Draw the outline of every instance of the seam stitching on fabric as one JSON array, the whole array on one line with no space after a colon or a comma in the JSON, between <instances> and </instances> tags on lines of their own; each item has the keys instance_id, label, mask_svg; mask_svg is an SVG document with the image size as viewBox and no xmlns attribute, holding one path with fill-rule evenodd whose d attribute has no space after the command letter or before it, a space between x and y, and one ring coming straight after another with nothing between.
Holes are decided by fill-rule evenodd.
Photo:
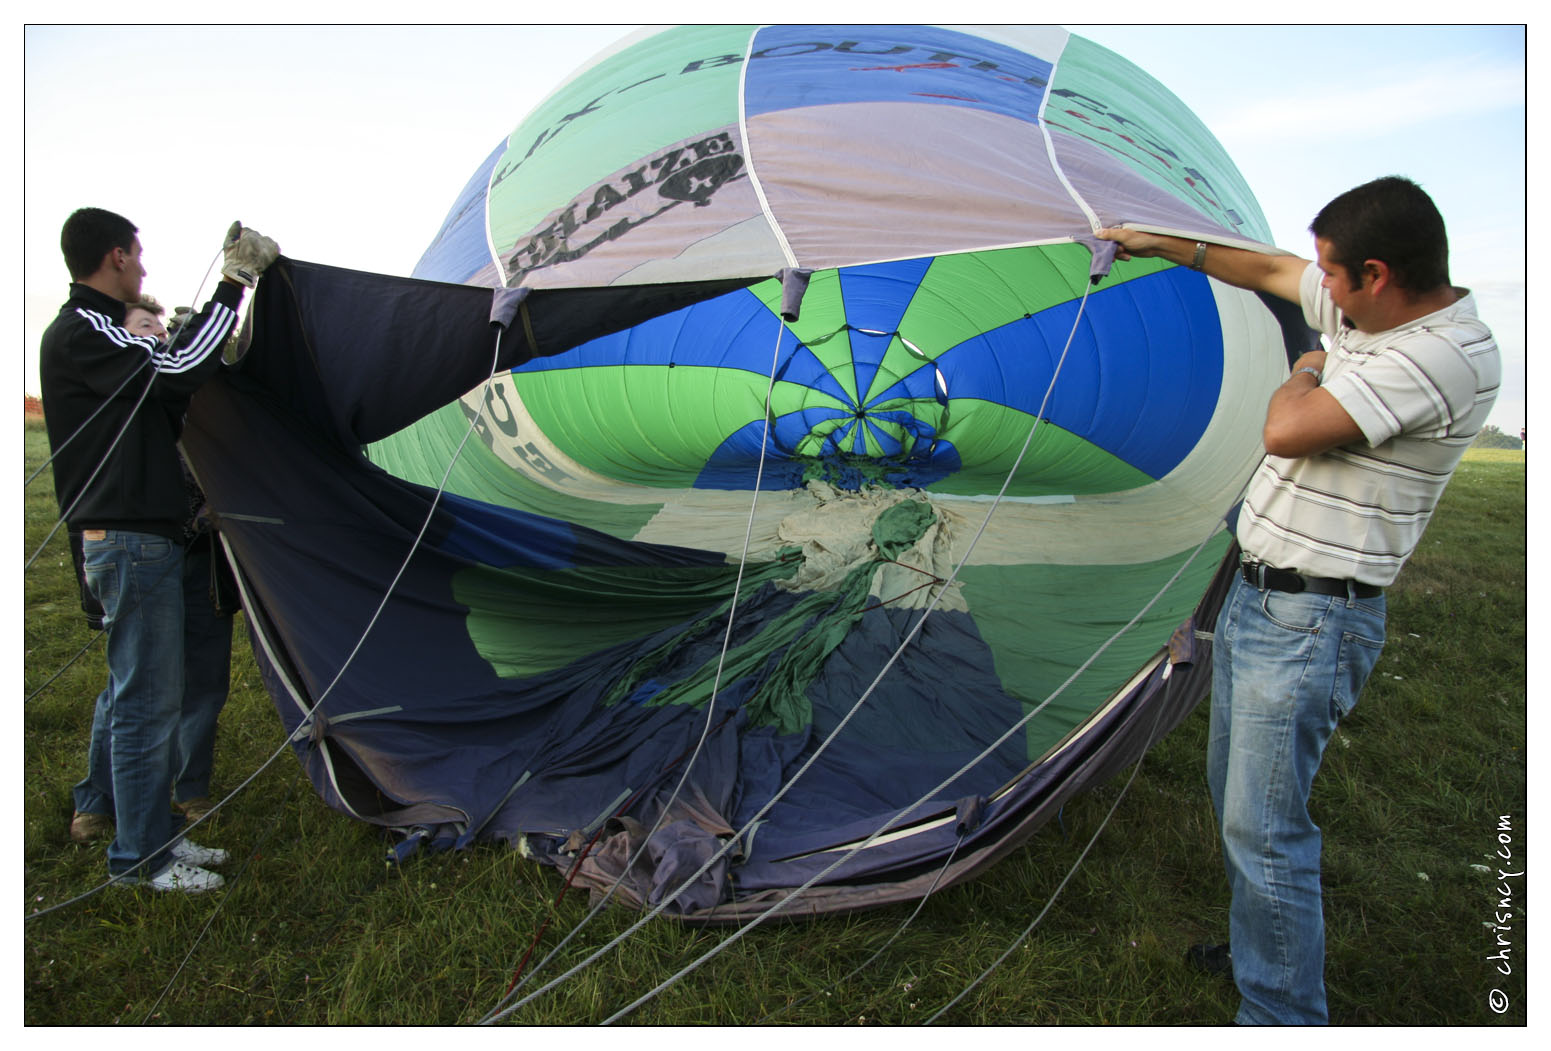
<instances>
[{"instance_id":1,"label":"seam stitching on fabric","mask_svg":"<svg viewBox=\"0 0 1551 1051\"><path fill-rule=\"evenodd\" d=\"M1037 121L1040 132L1045 144L1047 156L1052 170L1071 198L1088 218L1093 234L1103 227L1095 212L1069 181L1058 159L1054 145L1045 116L1061 59L1059 54L1052 63L1047 88L1042 99L1037 115ZM1066 44L1062 44L1063 55ZM1070 42L1070 33L1066 41Z\"/></svg>"},{"instance_id":2,"label":"seam stitching on fabric","mask_svg":"<svg viewBox=\"0 0 1551 1051\"><path fill-rule=\"evenodd\" d=\"M746 171L767 224L776 238L788 266L795 267L799 265L784 232L772 212L761 181L756 171L748 131L746 107L746 83L754 41L763 26L759 26L752 31L746 46L739 75L738 96L738 126L744 154Z\"/></svg>"}]
</instances>

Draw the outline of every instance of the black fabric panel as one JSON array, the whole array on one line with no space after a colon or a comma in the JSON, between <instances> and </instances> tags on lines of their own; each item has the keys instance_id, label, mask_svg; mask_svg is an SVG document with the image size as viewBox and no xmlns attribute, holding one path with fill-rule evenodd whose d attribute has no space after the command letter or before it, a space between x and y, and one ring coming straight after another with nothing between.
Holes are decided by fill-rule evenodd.
<instances>
[{"instance_id":1,"label":"black fabric panel","mask_svg":"<svg viewBox=\"0 0 1551 1051\"><path fill-rule=\"evenodd\" d=\"M385 438L474 388L495 369L503 372L536 356L552 355L659 315L753 284L756 278L662 285L536 290L528 296L525 313L501 339L499 360L496 355L496 330L489 321L492 290L336 268L284 258L266 273L253 302L255 340L236 368L290 401L288 407L350 448ZM268 352L271 344L303 347L301 354Z\"/></svg>"}]
</instances>

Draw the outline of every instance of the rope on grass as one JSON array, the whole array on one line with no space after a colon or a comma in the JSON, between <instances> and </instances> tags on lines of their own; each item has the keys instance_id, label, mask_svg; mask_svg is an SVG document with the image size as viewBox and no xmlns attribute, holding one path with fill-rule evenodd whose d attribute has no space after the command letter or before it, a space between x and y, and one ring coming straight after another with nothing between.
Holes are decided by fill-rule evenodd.
<instances>
[{"instance_id":1,"label":"rope on grass","mask_svg":"<svg viewBox=\"0 0 1551 1051\"><path fill-rule=\"evenodd\" d=\"M1000 956L947 1003L924 1021L922 1025L931 1025L947 1011L957 1004L1009 958L1019 945L1023 944L1053 906L1068 883L1075 875L1098 838L1114 815L1135 779L1148 752L1156 742L1156 731L1161 722L1164 704L1158 703L1153 728L1149 732L1147 742L1124 785L1097 828L1041 910Z\"/></svg>"},{"instance_id":2,"label":"rope on grass","mask_svg":"<svg viewBox=\"0 0 1551 1051\"><path fill-rule=\"evenodd\" d=\"M106 636L105 630L98 629L93 631L92 635L87 642L71 657L46 681L24 699L24 705L30 703L49 688L78 660L90 649Z\"/></svg>"},{"instance_id":3,"label":"rope on grass","mask_svg":"<svg viewBox=\"0 0 1551 1051\"><path fill-rule=\"evenodd\" d=\"M802 1006L816 998L819 994L839 987L874 964L890 946L899 938L918 916L950 867L967 834L967 830L961 832L944 863L925 892L917 902L915 907L887 939L865 960L839 979L822 989L814 991L759 1020L759 1024L768 1024L785 1014Z\"/></svg>"},{"instance_id":4,"label":"rope on grass","mask_svg":"<svg viewBox=\"0 0 1551 1051\"><path fill-rule=\"evenodd\" d=\"M222 910L231 898L230 894L222 896L191 943L186 953L142 1021L142 1025L150 1024L156 1011L173 987ZM278 818L268 823L268 827L259 841L248 854L242 865L232 878L232 883L240 885L240 878L247 870L254 860L261 856L263 848L281 824ZM299 768L293 776L285 794L276 809L281 814L294 793L301 774Z\"/></svg>"}]
</instances>

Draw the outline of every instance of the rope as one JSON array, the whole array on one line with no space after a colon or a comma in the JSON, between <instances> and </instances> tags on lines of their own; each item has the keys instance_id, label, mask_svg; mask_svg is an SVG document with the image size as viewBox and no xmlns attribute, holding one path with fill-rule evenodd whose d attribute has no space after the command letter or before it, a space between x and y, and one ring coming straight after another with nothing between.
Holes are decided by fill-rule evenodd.
<instances>
[{"instance_id":1,"label":"rope","mask_svg":"<svg viewBox=\"0 0 1551 1051\"><path fill-rule=\"evenodd\" d=\"M81 657L98 642L106 637L107 633L105 629L94 629L90 639L45 682L25 698L24 704L31 702L51 686ZM135 611L142 600L142 596L137 594L133 600L119 612L121 617ZM153 583L153 588L172 570L169 566ZM185 555L189 549L189 544L184 544Z\"/></svg>"},{"instance_id":2,"label":"rope","mask_svg":"<svg viewBox=\"0 0 1551 1051\"><path fill-rule=\"evenodd\" d=\"M151 360L148 358L130 372L113 392L109 394L75 431L56 447L51 446L50 454L44 461L24 482L24 489L28 486L50 467L59 454L84 431L89 424L116 398Z\"/></svg>"},{"instance_id":3,"label":"rope","mask_svg":"<svg viewBox=\"0 0 1551 1051\"><path fill-rule=\"evenodd\" d=\"M924 1021L923 1025L931 1025L944 1013L958 1003L1004 962L1028 937L1052 907L1068 883L1076 873L1100 835L1115 813L1134 781L1145 757L1155 743L1157 728L1161 723L1164 706L1160 703L1157 707L1153 726L1148 735L1148 740L1124 785L1099 825L1041 910L1023 931L996 960L946 1004Z\"/></svg>"},{"instance_id":4,"label":"rope","mask_svg":"<svg viewBox=\"0 0 1551 1051\"><path fill-rule=\"evenodd\" d=\"M37 549L25 562L24 571L30 569L58 532L66 523L70 515L86 494L106 465L109 457L116 448L150 391L160 370L153 367L151 376L137 398L134 406L128 414L103 456L75 498L67 508L62 509L60 516Z\"/></svg>"},{"instance_id":5,"label":"rope","mask_svg":"<svg viewBox=\"0 0 1551 1051\"><path fill-rule=\"evenodd\" d=\"M648 913L599 949L569 970L521 1000L483 1019L487 1023L499 1020L580 971L638 930L679 898L683 892L739 842L746 833L761 820L817 760L871 695L883 678L914 638L947 589L946 584L926 608L878 674L848 712L801 766L745 825L681 884L680 888L669 895ZM1074 322L1037 414L1023 445L1002 486L964 555L947 580L950 586L970 556L1016 474L1040 424L1065 360L1082 319L1091 285L1084 283L1081 301ZM854 854L859 847L755 919L751 925L744 928L694 964L605 1022L607 1024L649 999L715 954L741 937L744 932L759 924L787 901ZM1053 695L1027 715L987 751L976 757L968 766L976 764L1048 704ZM885 823L884 828L916 806L936 795L934 791ZM1110 642L1106 642L1074 675L1079 674ZM881 827L861 845L866 846L882 832ZM941 788L959 776L955 774ZM1056 691L1064 690L1070 680Z\"/></svg>"},{"instance_id":6,"label":"rope","mask_svg":"<svg viewBox=\"0 0 1551 1051\"><path fill-rule=\"evenodd\" d=\"M814 884L871 844L890 826L927 802L992 753L1041 712L1097 660L1110 645L1137 623L1178 578L1215 534L1215 527L1213 532L1133 617L1094 651L1067 679L1040 704L1015 723L995 741L957 771L911 804L900 810L866 839L770 907L727 939L602 1023L610 1025L665 990L740 939Z\"/></svg>"},{"instance_id":7,"label":"rope","mask_svg":"<svg viewBox=\"0 0 1551 1051\"><path fill-rule=\"evenodd\" d=\"M1132 618L1092 653L1077 670L1034 710L1028 713L999 738L957 772L916 801L902 810L863 841L829 866L789 893L731 936L705 953L679 972L664 981L604 1021L605 1025L613 1023L673 985L740 939L750 930L760 925L808 888L839 867L879 837L885 829L934 797L945 788L992 753L1038 714L1084 672L1115 641L1132 628L1179 578L1216 534L1218 523L1214 523L1214 527L1179 568ZM926 617L935 607L937 599L943 592L939 592L910 633L862 697L815 753L813 757L788 781L776 798L798 779L817 756L828 744L857 710L913 637L919 630ZM1018 467L1032 439L1034 431L1044 418L1044 411L1060 371L1060 365L1064 360L1082 315L1082 306L1080 306L1073 328L1046 393L1040 412L1009 475L974 541L978 540ZM962 560L949 577L950 584L964 563ZM754 820L768 811L768 805ZM1083 299L1084 305L1088 294L1086 287ZM697 872L691 881L701 875ZM970 551L975 547L972 540ZM966 551L965 561L969 557Z\"/></svg>"},{"instance_id":8,"label":"rope","mask_svg":"<svg viewBox=\"0 0 1551 1051\"><path fill-rule=\"evenodd\" d=\"M432 520L452 470L469 438L483 417L483 399L480 411L471 419L468 429L448 465L425 518L409 550L367 626L328 687L317 699L296 730L285 738L277 749L255 771L200 818L187 826L152 855L159 853L212 817L228 802L239 794L283 754L294 740L299 739L318 715L325 699L340 680L371 631L420 544ZM134 876L147 862L148 858L79 895L41 910L26 914L24 919L33 920L88 899L106 888ZM500 357L501 332L498 328L490 372L485 383L487 391L493 380ZM250 621L251 630L262 632L256 621Z\"/></svg>"},{"instance_id":9,"label":"rope","mask_svg":"<svg viewBox=\"0 0 1551 1051\"><path fill-rule=\"evenodd\" d=\"M471 421L446 468L423 521L406 556L390 582L383 596L357 641L329 684L319 696L298 730L291 735L293 739L312 721L323 702L338 684L371 633L424 537L434 516L453 469L460 458L463 450L482 417L488 398L482 398L480 408ZM498 328L490 373L484 385L487 391L497 369L503 329Z\"/></svg>"},{"instance_id":10,"label":"rope","mask_svg":"<svg viewBox=\"0 0 1551 1051\"><path fill-rule=\"evenodd\" d=\"M930 897L935 891L950 867L967 834L966 830L960 832L943 865L938 871L931 884L916 904L915 908L874 953L846 974L823 989L817 990L798 1000L759 1020L761 1024L767 1024L815 999L820 993L839 987L874 964L894 941L898 939L917 917Z\"/></svg>"},{"instance_id":11,"label":"rope","mask_svg":"<svg viewBox=\"0 0 1551 1051\"><path fill-rule=\"evenodd\" d=\"M556 952L563 948L598 911L623 881L623 873L628 872L639 857L640 850L627 861L620 878L614 882L597 906L574 927L556 947L541 960L535 971L540 970ZM602 836L607 822L600 821L597 828L571 867L554 904L557 909L579 873L582 863ZM551 922L547 917L532 940L503 995L508 997L516 988L528 961ZM652 782L627 798L614 812L615 819L625 814L652 788ZM664 771L664 776L685 759L687 753L680 753ZM718 729L732 717L733 713L728 713L718 725ZM689 755L692 763L698 749Z\"/></svg>"},{"instance_id":12,"label":"rope","mask_svg":"<svg viewBox=\"0 0 1551 1051\"><path fill-rule=\"evenodd\" d=\"M119 386L58 449L51 449L51 454L47 462L35 472L34 477L50 464L61 450L84 431L87 424L105 409L134 376L147 364L153 365L151 375L126 417L123 425L115 436L95 468L69 507L61 510L59 519L33 554L25 563L24 570L29 569L66 521L102 471L148 395L160 371L148 356ZM207 269L205 277L196 291L195 302L214 268L216 259L221 258L219 253ZM176 334L168 343L169 350L177 339Z\"/></svg>"},{"instance_id":13,"label":"rope","mask_svg":"<svg viewBox=\"0 0 1551 1051\"><path fill-rule=\"evenodd\" d=\"M146 1025L150 1023L157 1009L169 993L222 910L230 899L230 895L224 895L218 901L160 994L148 1010L141 1024ZM280 825L278 816L270 825L259 841L248 854L242 865L233 876L231 882L236 884L254 861L261 856L263 848ZM277 814L283 813L286 805L294 793L301 773L299 768L291 781L284 796L276 808Z\"/></svg>"},{"instance_id":14,"label":"rope","mask_svg":"<svg viewBox=\"0 0 1551 1051\"><path fill-rule=\"evenodd\" d=\"M727 624L709 699L706 704L706 719L701 735L669 800L661 809L653 825L621 870L620 875L589 911L539 963L521 984L525 984L542 971L549 961L575 937L607 904L647 847L650 840L665 820L688 778L708 736L731 638L735 615L750 548L769 441L772 401L781 340L785 332L785 325L778 313L776 334L764 403L762 439L745 534L727 617ZM520 986L514 981L503 997L479 1023L486 1024L494 1020L493 1016Z\"/></svg>"},{"instance_id":15,"label":"rope","mask_svg":"<svg viewBox=\"0 0 1551 1051\"><path fill-rule=\"evenodd\" d=\"M107 633L103 630L95 630L88 641L71 657L46 681L24 699L24 705L29 704L40 695L47 690L78 660L99 641L104 638Z\"/></svg>"}]
</instances>

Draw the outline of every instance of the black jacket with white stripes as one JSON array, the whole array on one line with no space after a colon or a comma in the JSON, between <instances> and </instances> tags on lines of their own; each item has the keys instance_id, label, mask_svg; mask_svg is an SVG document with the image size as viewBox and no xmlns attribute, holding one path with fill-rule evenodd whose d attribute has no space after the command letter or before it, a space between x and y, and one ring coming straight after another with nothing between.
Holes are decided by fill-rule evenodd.
<instances>
[{"instance_id":1,"label":"black jacket with white stripes","mask_svg":"<svg viewBox=\"0 0 1551 1051\"><path fill-rule=\"evenodd\" d=\"M190 397L220 366L222 348L235 325L243 288L223 281L202 311L176 333L170 344L132 335L123 327L127 305L90 287L72 282L70 297L42 337L40 360L42 397L60 512L73 530L110 529L152 533L178 541L188 515L187 496L176 446Z\"/></svg>"}]
</instances>

